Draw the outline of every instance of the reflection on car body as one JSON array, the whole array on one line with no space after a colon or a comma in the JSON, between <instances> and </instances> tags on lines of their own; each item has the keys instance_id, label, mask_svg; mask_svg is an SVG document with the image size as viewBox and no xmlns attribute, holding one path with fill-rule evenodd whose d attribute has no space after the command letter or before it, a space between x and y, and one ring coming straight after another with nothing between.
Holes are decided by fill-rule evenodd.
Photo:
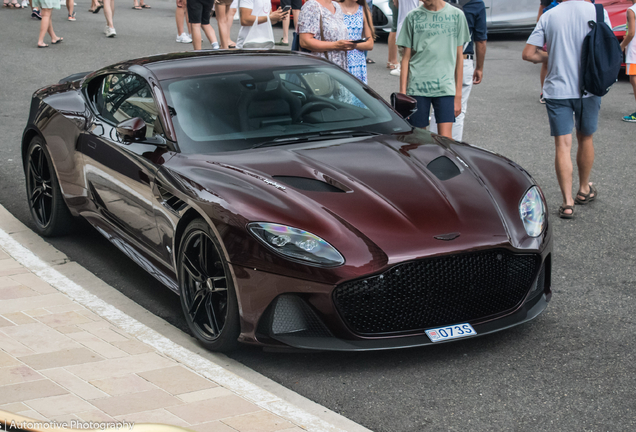
<instances>
[{"instance_id":1,"label":"reflection on car body","mask_svg":"<svg viewBox=\"0 0 636 432\"><path fill-rule=\"evenodd\" d=\"M514 162L493 153L411 127L404 119L417 107L408 95L393 96L394 109L370 88L328 61L308 55L278 51L176 53L127 61L90 73L73 76L35 92L22 144L29 208L38 233L48 236L66 234L74 216L81 216L161 283L177 293L190 330L204 347L223 352L241 343L327 350L370 350L409 347L443 342L446 329L473 329L458 334L473 338L532 320L545 309L551 296L552 235L543 196L532 177Z\"/></svg>"}]
</instances>

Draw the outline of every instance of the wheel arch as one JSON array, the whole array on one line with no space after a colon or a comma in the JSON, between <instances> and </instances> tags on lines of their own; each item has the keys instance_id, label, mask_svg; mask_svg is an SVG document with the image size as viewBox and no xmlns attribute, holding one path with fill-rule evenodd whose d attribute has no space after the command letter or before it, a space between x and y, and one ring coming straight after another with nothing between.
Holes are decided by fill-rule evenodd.
<instances>
[{"instance_id":1,"label":"wheel arch","mask_svg":"<svg viewBox=\"0 0 636 432\"><path fill-rule=\"evenodd\" d=\"M33 138L38 137L42 140L46 146L46 141L41 132L34 126L30 126L24 131L22 139L21 148L21 153L23 165L23 171L25 167L25 163L27 155L28 148Z\"/></svg>"}]
</instances>

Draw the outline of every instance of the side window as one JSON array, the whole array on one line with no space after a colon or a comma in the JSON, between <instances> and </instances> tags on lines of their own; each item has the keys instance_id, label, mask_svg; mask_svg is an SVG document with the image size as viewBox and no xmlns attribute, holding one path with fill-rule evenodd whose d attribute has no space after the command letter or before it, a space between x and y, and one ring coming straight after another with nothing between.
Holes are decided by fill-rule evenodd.
<instances>
[{"instance_id":1,"label":"side window","mask_svg":"<svg viewBox=\"0 0 636 432\"><path fill-rule=\"evenodd\" d=\"M105 77L95 97L95 105L102 117L112 123L117 124L130 118L139 117L145 121L147 129L146 136L150 137L163 133L158 116L159 112L149 87L143 78L133 74L113 74Z\"/></svg>"}]
</instances>

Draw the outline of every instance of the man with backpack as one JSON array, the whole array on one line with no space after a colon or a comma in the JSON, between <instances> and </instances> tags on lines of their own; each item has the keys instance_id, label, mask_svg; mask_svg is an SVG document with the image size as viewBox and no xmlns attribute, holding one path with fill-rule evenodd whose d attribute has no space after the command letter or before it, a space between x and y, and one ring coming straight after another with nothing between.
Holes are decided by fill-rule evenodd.
<instances>
[{"instance_id":1,"label":"man with backpack","mask_svg":"<svg viewBox=\"0 0 636 432\"><path fill-rule=\"evenodd\" d=\"M583 81L582 72L589 73L588 68L580 66L589 53L584 50L583 45L592 28L589 22L597 22L597 11L594 5L585 0L564 0L561 4L542 15L528 40L522 56L524 60L536 63L548 63L548 72L543 89L552 136L554 137L556 150L555 163L557 178L563 197L563 202L559 209L559 217L566 219L574 218L574 204L585 205L597 199L598 192L589 180L594 160L593 134L596 132L601 101L600 95L591 94L582 90L581 85ZM573 168L571 158L572 132L575 125L578 144L577 163L579 178L578 191L574 198L572 194L573 176ZM604 20L611 30L609 18L605 11ZM547 43L547 52L540 49Z\"/></svg>"}]
</instances>

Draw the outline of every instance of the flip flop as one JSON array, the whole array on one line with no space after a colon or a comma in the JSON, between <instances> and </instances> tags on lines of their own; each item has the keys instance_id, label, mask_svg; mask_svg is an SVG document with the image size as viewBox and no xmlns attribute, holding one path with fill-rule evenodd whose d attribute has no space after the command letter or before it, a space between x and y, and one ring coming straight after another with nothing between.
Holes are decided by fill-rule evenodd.
<instances>
[{"instance_id":1,"label":"flip flop","mask_svg":"<svg viewBox=\"0 0 636 432\"><path fill-rule=\"evenodd\" d=\"M101 4L97 6L95 10L93 10L94 15L95 14L100 13L98 12L102 9L103 5L101 5Z\"/></svg>"},{"instance_id":2,"label":"flip flop","mask_svg":"<svg viewBox=\"0 0 636 432\"><path fill-rule=\"evenodd\" d=\"M137 10L142 10L142 7L140 6L133 6L132 9Z\"/></svg>"},{"instance_id":3,"label":"flip flop","mask_svg":"<svg viewBox=\"0 0 636 432\"><path fill-rule=\"evenodd\" d=\"M574 206L565 205L564 207L563 205L559 207L559 217L563 219L573 219L574 217L574 210L575 212ZM565 213L566 210L571 210L571 213Z\"/></svg>"},{"instance_id":4,"label":"flip flop","mask_svg":"<svg viewBox=\"0 0 636 432\"><path fill-rule=\"evenodd\" d=\"M145 4L141 6L143 9L151 9L151 7L149 5Z\"/></svg>"},{"instance_id":5,"label":"flip flop","mask_svg":"<svg viewBox=\"0 0 636 432\"><path fill-rule=\"evenodd\" d=\"M63 37L60 37L59 39L54 42L52 40L51 44L58 44L62 42L63 42Z\"/></svg>"},{"instance_id":6,"label":"flip flop","mask_svg":"<svg viewBox=\"0 0 636 432\"><path fill-rule=\"evenodd\" d=\"M49 46L50 45L46 44L42 46L38 45L36 46L39 48L48 48Z\"/></svg>"},{"instance_id":7,"label":"flip flop","mask_svg":"<svg viewBox=\"0 0 636 432\"><path fill-rule=\"evenodd\" d=\"M574 200L576 204L583 205L585 205L593 201L597 198L598 192L596 188L591 184L589 185L590 189L587 195L579 191L576 196ZM582 197L584 199L582 199L578 197Z\"/></svg>"}]
</instances>

